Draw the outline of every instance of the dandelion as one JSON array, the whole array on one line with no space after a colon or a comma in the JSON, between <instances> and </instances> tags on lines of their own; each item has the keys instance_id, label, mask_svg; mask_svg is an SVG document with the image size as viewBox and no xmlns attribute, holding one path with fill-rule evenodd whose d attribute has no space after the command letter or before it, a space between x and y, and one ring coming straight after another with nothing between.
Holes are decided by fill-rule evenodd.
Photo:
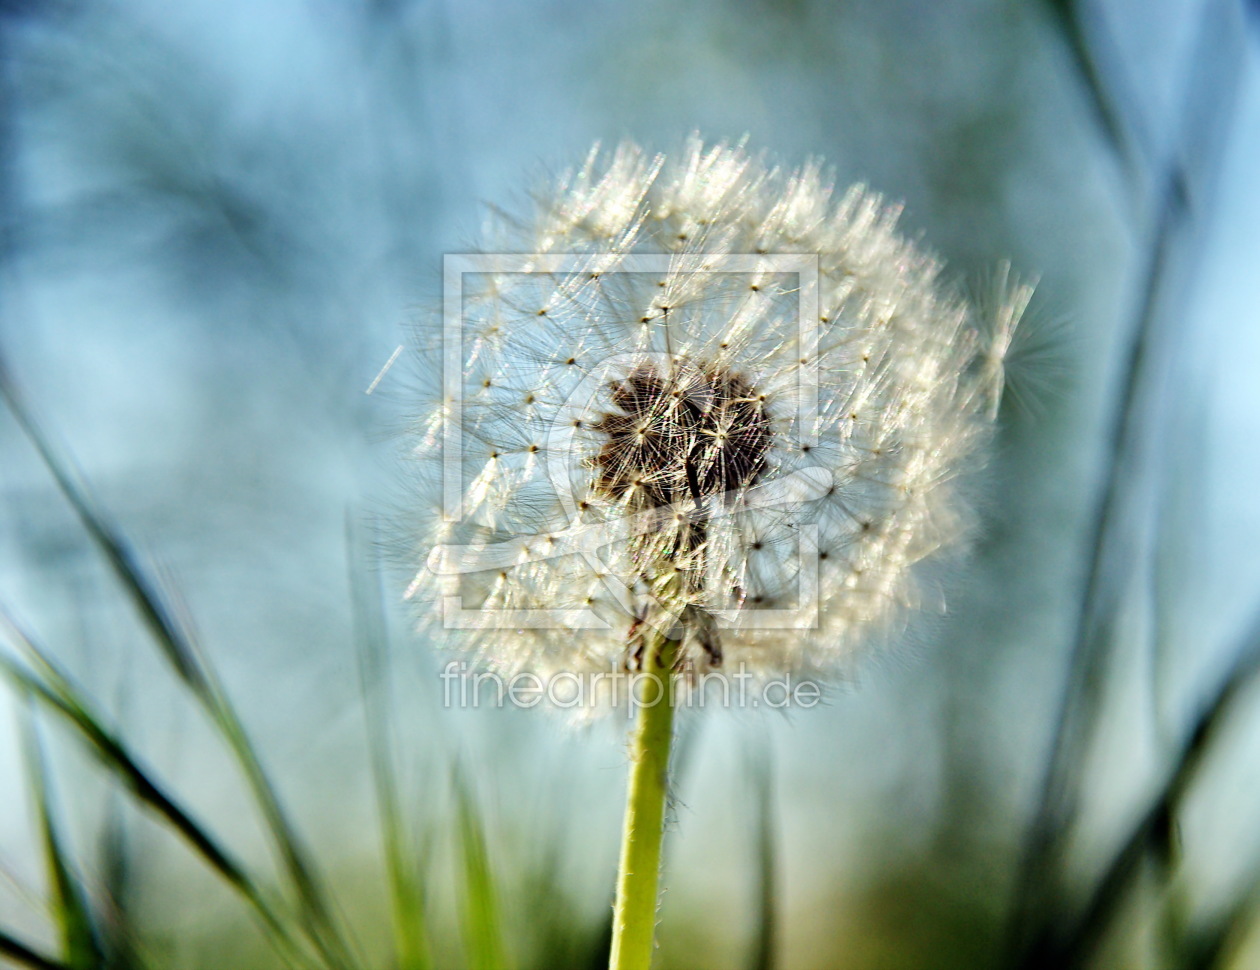
<instances>
[{"instance_id":1,"label":"dandelion","mask_svg":"<svg viewBox=\"0 0 1260 970\"><path fill-rule=\"evenodd\" d=\"M524 254L510 272L466 273L458 324L462 350L456 381L423 424L415 454L425 462L432 507L421 545L427 558L408 591L438 623L455 602L465 641L496 668L579 671L641 666L645 630L678 634L681 661L703 669L738 662L757 672L833 670L920 595L916 564L967 535L972 514L957 477L976 463L991 429L1003 380L1001 361L1028 290L1015 284L986 320L940 280L940 263L896 231L898 211L859 185L835 199L817 164L789 174L770 167L741 147L690 141L677 159L663 159L624 144L606 158L598 152L535 198L532 214L496 225L500 251ZM462 508L458 517L437 513L442 478L458 475ZM459 433L459 454L449 455L452 431ZM557 635L557 624L581 635Z\"/></svg>"},{"instance_id":2,"label":"dandelion","mask_svg":"<svg viewBox=\"0 0 1260 970\"><path fill-rule=\"evenodd\" d=\"M983 315L941 280L941 263L897 231L898 210L860 185L836 196L818 163L784 172L735 144L706 145L694 137L675 158L656 157L631 144L601 152L536 195L526 216L496 221L489 244L503 254L469 262L440 335L447 381L418 430L416 447L431 508L420 543L426 557L408 591L435 632L455 632L486 664L501 670L585 672L619 667L663 677L735 664L764 675L834 670L879 636L922 592L921 562L967 536L973 516L959 478L981 460L1003 385L1002 359L1029 290L1014 283L996 311ZM614 966L646 966L651 946L663 792L672 702L639 714L614 942Z\"/></svg>"}]
</instances>

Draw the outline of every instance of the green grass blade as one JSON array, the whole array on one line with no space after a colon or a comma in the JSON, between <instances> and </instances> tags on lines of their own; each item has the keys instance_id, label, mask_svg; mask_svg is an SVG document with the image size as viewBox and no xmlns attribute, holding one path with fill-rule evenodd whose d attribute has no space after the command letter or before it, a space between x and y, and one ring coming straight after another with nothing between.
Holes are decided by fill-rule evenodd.
<instances>
[{"instance_id":1,"label":"green grass blade","mask_svg":"<svg viewBox=\"0 0 1260 970\"><path fill-rule=\"evenodd\" d=\"M101 963L102 955L99 938L90 909L87 891L80 881L68 853L56 818L46 757L32 710L27 704L23 721L23 735L27 778L35 798L37 816L52 896L52 913L59 930L63 958L67 966L81 970L91 970Z\"/></svg>"},{"instance_id":2,"label":"green grass blade","mask_svg":"<svg viewBox=\"0 0 1260 970\"><path fill-rule=\"evenodd\" d=\"M756 845L757 908L756 933L751 950L749 964L750 970L772 970L776 965L776 941L778 933L776 900L777 888L777 845L774 835L775 828L774 791L772 765L767 738L763 735L757 740L751 773L755 799L757 832Z\"/></svg>"},{"instance_id":3,"label":"green grass blade","mask_svg":"<svg viewBox=\"0 0 1260 970\"><path fill-rule=\"evenodd\" d=\"M221 878L247 901L282 956L293 966L309 966L287 928L286 921L264 893L238 863L234 861L216 839L175 802L119 738L106 728L103 721L56 663L0 609L0 620L36 670L30 670L6 654L0 653L0 673L17 688L70 726L115 779L143 805L164 820Z\"/></svg>"},{"instance_id":4,"label":"green grass blade","mask_svg":"<svg viewBox=\"0 0 1260 970\"><path fill-rule=\"evenodd\" d=\"M282 806L275 789L265 771L240 721L221 693L215 690L216 701L212 713L241 769L259 807L299 901L302 922L308 936L329 965L337 970L353 970L358 965L334 920L332 906L306 850Z\"/></svg>"},{"instance_id":5,"label":"green grass blade","mask_svg":"<svg viewBox=\"0 0 1260 970\"><path fill-rule=\"evenodd\" d=\"M22 399L13 381L0 360L0 392L25 435L31 442L65 498L76 514L92 541L101 551L152 635L177 674L195 693L202 694L209 688L202 678L202 667L197 658L192 637L176 611L170 609L154 582L141 569L134 551L124 538L111 528L96 508L86 484L72 462L59 457Z\"/></svg>"},{"instance_id":6,"label":"green grass blade","mask_svg":"<svg viewBox=\"0 0 1260 970\"><path fill-rule=\"evenodd\" d=\"M239 717L197 645L188 626L161 587L142 567L127 541L109 526L90 498L86 485L74 471L72 463L61 459L39 427L4 368L0 364L0 393L95 545L99 548L163 654L206 712L228 746L258 806L286 874L300 903L303 927L328 964L338 970L352 970L357 965L337 924L329 898Z\"/></svg>"},{"instance_id":7,"label":"green grass blade","mask_svg":"<svg viewBox=\"0 0 1260 970\"><path fill-rule=\"evenodd\" d=\"M461 770L457 767L454 779L457 807L460 851L463 871L462 926L469 970L507 970L509 964L503 945L501 918L492 875L483 823L470 788Z\"/></svg>"},{"instance_id":8,"label":"green grass blade","mask_svg":"<svg viewBox=\"0 0 1260 970\"><path fill-rule=\"evenodd\" d=\"M10 961L19 967L30 968L30 970L72 970L74 969L38 953L0 928L0 956Z\"/></svg>"},{"instance_id":9,"label":"green grass blade","mask_svg":"<svg viewBox=\"0 0 1260 970\"><path fill-rule=\"evenodd\" d=\"M390 888L397 965L400 970L428 970L434 964L426 919L426 905L423 882L403 817L392 743L392 708L385 670L387 635L378 573L364 566L354 567L362 558L356 554L359 547L352 530L348 544L351 551L351 589L363 706L367 729L370 765L381 819L383 847Z\"/></svg>"}]
</instances>

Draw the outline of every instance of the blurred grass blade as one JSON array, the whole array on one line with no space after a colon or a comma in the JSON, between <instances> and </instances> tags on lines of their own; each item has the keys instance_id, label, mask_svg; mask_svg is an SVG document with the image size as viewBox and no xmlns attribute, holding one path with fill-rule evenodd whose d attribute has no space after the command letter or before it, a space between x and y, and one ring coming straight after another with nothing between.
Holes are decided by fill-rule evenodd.
<instances>
[{"instance_id":1,"label":"blurred grass blade","mask_svg":"<svg viewBox=\"0 0 1260 970\"><path fill-rule=\"evenodd\" d=\"M1132 888L1145 858L1153 853L1161 861L1169 859L1176 836L1176 822L1185 799L1212 749L1212 743L1228 720L1241 696L1260 673L1260 617L1258 613L1247 632L1233 668L1201 709L1185 739L1162 786L1105 868L1066 941L1057 948L1059 957L1052 965L1067 968L1085 966Z\"/></svg>"},{"instance_id":2,"label":"blurred grass blade","mask_svg":"<svg viewBox=\"0 0 1260 970\"><path fill-rule=\"evenodd\" d=\"M1210 402L1204 394L1197 394L1177 406L1164 435L1169 459L1160 471L1154 494L1153 532L1154 540L1148 579L1153 616L1150 695L1156 736L1162 746L1174 746L1184 726L1173 715L1172 703L1179 680L1175 666L1177 645L1195 642L1194 630L1181 615L1188 580L1206 569L1206 539L1199 525L1203 507L1203 497L1210 487L1207 470L1212 467L1212 441L1201 429L1215 426Z\"/></svg>"},{"instance_id":3,"label":"blurred grass blade","mask_svg":"<svg viewBox=\"0 0 1260 970\"><path fill-rule=\"evenodd\" d=\"M142 936L133 915L137 908L135 863L138 857L133 853L129 833L128 801L116 787L111 787L107 797L105 813L97 843L97 853L100 878L97 924L101 931L104 954L103 970L144 970L150 961L144 954ZM134 678L124 675L119 681L113 708L120 714L114 730L120 737L126 732L121 719L132 709L131 701Z\"/></svg>"},{"instance_id":4,"label":"blurred grass blade","mask_svg":"<svg viewBox=\"0 0 1260 970\"><path fill-rule=\"evenodd\" d=\"M1132 167L1141 157L1135 144L1145 132L1130 131L1130 125L1137 125L1134 111L1123 112L1119 111L1094 55L1081 13L1081 3L1076 0L1046 0L1046 4L1066 42L1075 67L1087 91L1089 106L1113 151L1123 162Z\"/></svg>"},{"instance_id":5,"label":"blurred grass blade","mask_svg":"<svg viewBox=\"0 0 1260 970\"><path fill-rule=\"evenodd\" d=\"M46 757L28 697L22 721L26 774L36 801L36 812L52 896L51 910L59 931L63 958L67 966L81 970L91 970L100 964L102 955L99 939L92 917L86 890L80 881L66 849L56 817Z\"/></svg>"},{"instance_id":6,"label":"blurred grass blade","mask_svg":"<svg viewBox=\"0 0 1260 970\"><path fill-rule=\"evenodd\" d=\"M108 525L91 500L87 488L69 462L59 458L27 408L9 374L0 361L0 392L94 543L100 549L167 660L206 711L232 752L262 813L286 873L299 899L304 928L331 967L350 970L357 965L338 926L326 893L237 714L210 667L201 654L191 631L158 583L144 571L129 544Z\"/></svg>"},{"instance_id":7,"label":"blurred grass blade","mask_svg":"<svg viewBox=\"0 0 1260 970\"><path fill-rule=\"evenodd\" d=\"M279 801L278 796L240 722L222 694L216 690L212 714L243 771L282 859L284 868L297 894L302 921L307 934L330 966L342 970L352 970L357 964L334 920L330 903L303 846Z\"/></svg>"},{"instance_id":8,"label":"blurred grass blade","mask_svg":"<svg viewBox=\"0 0 1260 970\"><path fill-rule=\"evenodd\" d=\"M1241 966L1239 958L1257 922L1257 914L1260 910L1260 872L1256 873L1250 886L1234 895L1224 912L1190 934L1181 966L1184 970L1227 970Z\"/></svg>"},{"instance_id":9,"label":"blurred grass blade","mask_svg":"<svg viewBox=\"0 0 1260 970\"><path fill-rule=\"evenodd\" d=\"M1125 584L1132 565L1132 523L1129 511L1134 456L1143 432L1143 401L1147 395L1157 310L1162 292L1162 280L1173 249L1181 211L1169 208L1161 219L1147 272L1135 330L1129 339L1116 406L1107 428L1106 453L1110 456L1092 509L1086 573L1075 614L1064 685L1059 696L1047 756L1037 787L1032 819L1027 828L1016 877L1008 944L1008 962L1014 965L1037 958L1035 941L1058 926L1062 874L1058 867L1081 800L1080 774L1101 704L1104 679L1100 672L1112 645Z\"/></svg>"},{"instance_id":10,"label":"blurred grass blade","mask_svg":"<svg viewBox=\"0 0 1260 970\"><path fill-rule=\"evenodd\" d=\"M754 742L750 775L754 792L757 831L756 846L757 911L755 928L756 933L751 950L749 965L750 970L772 970L776 966L777 910L776 906L777 884L777 852L775 836L774 785L772 761L768 749L768 738L763 732Z\"/></svg>"},{"instance_id":11,"label":"blurred grass blade","mask_svg":"<svg viewBox=\"0 0 1260 970\"><path fill-rule=\"evenodd\" d=\"M493 881L483 823L467 781L461 769L457 765L454 778L459 830L459 841L463 871L463 892L462 905L463 931L469 970L507 970L509 964L503 946L500 914Z\"/></svg>"},{"instance_id":12,"label":"blurred grass blade","mask_svg":"<svg viewBox=\"0 0 1260 970\"><path fill-rule=\"evenodd\" d=\"M94 507L87 487L70 462L58 457L26 406L9 374L0 359L0 397L4 398L15 418L96 546L101 550L150 632L179 677L197 694L204 694L210 686L202 679L202 668L193 649L193 639L174 611L170 610L153 583L140 567L133 550L120 535L116 534Z\"/></svg>"},{"instance_id":13,"label":"blurred grass blade","mask_svg":"<svg viewBox=\"0 0 1260 970\"><path fill-rule=\"evenodd\" d=\"M54 960L41 955L4 931L0 928L0 956L12 962L17 967L30 968L34 970L72 970L67 965L59 963Z\"/></svg>"},{"instance_id":14,"label":"blurred grass blade","mask_svg":"<svg viewBox=\"0 0 1260 970\"><path fill-rule=\"evenodd\" d=\"M132 920L134 888L131 853L125 824L123 799L112 790L99 844L102 900L98 906L98 920L104 953L103 966L106 970L143 970L148 962L141 954L140 935Z\"/></svg>"},{"instance_id":15,"label":"blurred grass blade","mask_svg":"<svg viewBox=\"0 0 1260 970\"><path fill-rule=\"evenodd\" d=\"M127 843L116 801L109 810L99 844L100 864L103 884L100 923L104 954L102 967L141 970L147 962L140 955L138 935L131 919L131 869Z\"/></svg>"},{"instance_id":16,"label":"blurred grass blade","mask_svg":"<svg viewBox=\"0 0 1260 970\"><path fill-rule=\"evenodd\" d=\"M363 563L353 527L347 539L350 552L350 579L359 664L360 683L369 748L369 756L382 828L383 846L390 889L398 970L429 970L433 963L426 916L424 886L418 864L419 856L413 849L404 821L391 739L393 723L391 693L385 671L388 639L378 572Z\"/></svg>"},{"instance_id":17,"label":"blurred grass blade","mask_svg":"<svg viewBox=\"0 0 1260 970\"><path fill-rule=\"evenodd\" d=\"M1214 0L1200 9L1195 45L1177 120L1177 144L1150 163L1157 167L1148 204L1149 240L1139 278L1141 284L1113 412L1106 428L1107 464L1091 516L1089 561L1068 662L1067 683L1060 696L1047 762L1038 785L1031 824L1027 828L1013 892L1007 962L1015 964L1035 959L1035 940L1057 931L1062 875L1058 867L1080 800L1080 771L1101 701L1102 665L1113 637L1113 625L1132 565L1134 484L1142 451L1162 429L1148 419L1152 404L1167 397L1168 362L1176 358L1176 338L1194 249L1192 234L1211 207L1210 188L1219 169L1224 137L1236 99L1244 52L1235 35L1233 5ZM1062 3L1058 11L1075 18L1080 5ZM1192 157L1197 165L1193 173L1184 164Z\"/></svg>"},{"instance_id":18,"label":"blurred grass blade","mask_svg":"<svg viewBox=\"0 0 1260 970\"><path fill-rule=\"evenodd\" d=\"M0 652L0 671L16 688L58 716L74 730L115 779L141 803L158 815L193 848L209 866L248 902L286 962L295 966L309 965L309 960L303 959L283 920L262 891L206 830L168 796L160 785L129 751L122 741L109 731L74 685L45 652L24 633L1 607L0 620L36 670L30 670L6 654Z\"/></svg>"}]
</instances>

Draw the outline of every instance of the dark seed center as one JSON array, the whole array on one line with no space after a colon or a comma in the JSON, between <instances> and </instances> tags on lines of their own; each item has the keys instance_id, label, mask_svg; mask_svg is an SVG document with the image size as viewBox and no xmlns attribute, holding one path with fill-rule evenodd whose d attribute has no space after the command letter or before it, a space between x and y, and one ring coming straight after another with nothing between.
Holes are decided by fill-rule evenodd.
<instances>
[{"instance_id":1,"label":"dark seed center","mask_svg":"<svg viewBox=\"0 0 1260 970\"><path fill-rule=\"evenodd\" d=\"M763 470L772 432L762 398L746 378L727 369L682 361L666 374L649 364L638 366L626 379L613 385L612 400L619 413L607 413L595 428L609 437L594 462L598 472L596 489L618 499L637 489L643 508L666 505L690 498L702 507L708 499L750 486Z\"/></svg>"}]
</instances>

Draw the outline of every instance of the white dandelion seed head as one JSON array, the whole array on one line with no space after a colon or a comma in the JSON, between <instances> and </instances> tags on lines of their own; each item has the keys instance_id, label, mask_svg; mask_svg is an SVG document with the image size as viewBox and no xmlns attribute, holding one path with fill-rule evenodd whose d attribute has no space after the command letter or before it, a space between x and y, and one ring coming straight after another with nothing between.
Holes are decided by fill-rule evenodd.
<instances>
[{"instance_id":1,"label":"white dandelion seed head","mask_svg":"<svg viewBox=\"0 0 1260 970\"><path fill-rule=\"evenodd\" d=\"M835 670L918 598L921 562L967 536L973 515L958 479L981 461L1002 388L1002 357L1030 292L1015 282L1005 286L1002 306L983 316L942 281L939 261L897 231L898 210L859 184L837 196L817 163L790 172L771 167L740 144L706 145L694 136L674 158L649 154L632 144L591 152L584 164L535 195L533 211L492 228L499 250L459 275L459 299L432 328L433 341L447 356L444 395L418 422L413 442L426 509L419 567L408 591L428 632L458 639L494 669L587 672L634 666L650 629L681 640L684 660L698 669L737 664L764 675Z\"/></svg>"}]
</instances>

